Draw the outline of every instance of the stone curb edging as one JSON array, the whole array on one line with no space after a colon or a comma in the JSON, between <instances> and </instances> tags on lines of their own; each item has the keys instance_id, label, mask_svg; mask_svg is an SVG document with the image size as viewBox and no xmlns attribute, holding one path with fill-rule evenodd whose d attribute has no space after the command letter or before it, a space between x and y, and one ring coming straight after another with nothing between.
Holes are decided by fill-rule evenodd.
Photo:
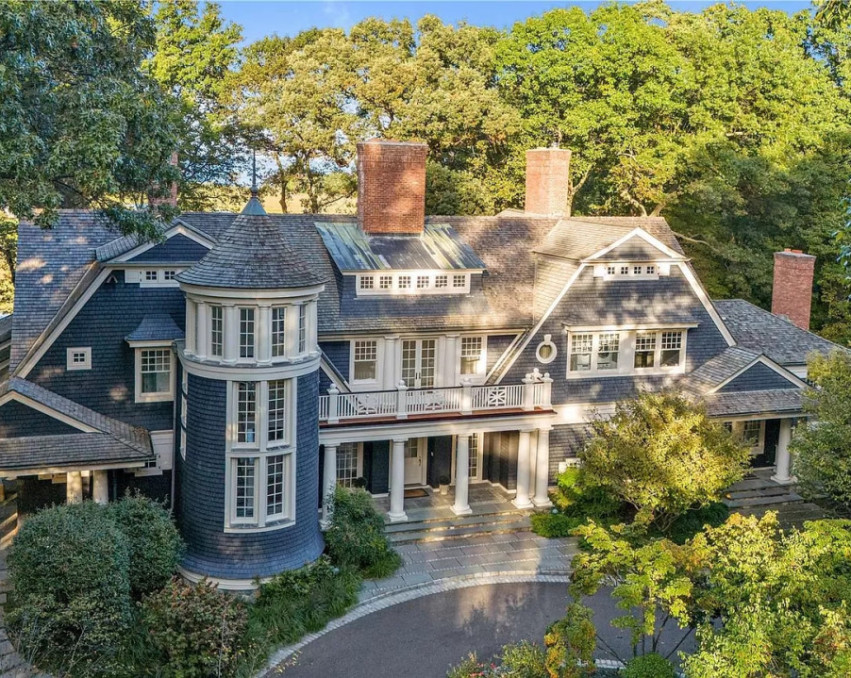
<instances>
[{"instance_id":1,"label":"stone curb edging","mask_svg":"<svg viewBox=\"0 0 851 678\"><path fill-rule=\"evenodd\" d=\"M514 571L516 572L478 573L387 591L368 598L358 604L346 614L330 622L321 630L306 636L296 643L279 650L271 656L265 668L256 674L254 678L272 678L281 673L286 666L279 666L308 644L324 635L375 612L406 602L430 595L471 587L495 584L522 583L534 582L541 583L569 583L568 573L539 573L527 571Z\"/></svg>"}]
</instances>

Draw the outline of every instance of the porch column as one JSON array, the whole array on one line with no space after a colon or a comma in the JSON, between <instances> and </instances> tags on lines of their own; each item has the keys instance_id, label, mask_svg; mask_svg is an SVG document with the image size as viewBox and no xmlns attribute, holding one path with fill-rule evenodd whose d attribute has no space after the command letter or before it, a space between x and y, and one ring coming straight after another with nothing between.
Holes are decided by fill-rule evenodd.
<instances>
[{"instance_id":1,"label":"porch column","mask_svg":"<svg viewBox=\"0 0 851 678\"><path fill-rule=\"evenodd\" d=\"M513 504L518 508L524 509L533 507L533 503L529 500L530 478L530 464L531 430L521 430L519 433L519 441L517 467L516 495Z\"/></svg>"},{"instance_id":2,"label":"porch column","mask_svg":"<svg viewBox=\"0 0 851 678\"><path fill-rule=\"evenodd\" d=\"M104 470L99 471L93 471L93 498L96 503L101 504L107 504L109 499L108 484L108 472Z\"/></svg>"},{"instance_id":3,"label":"porch column","mask_svg":"<svg viewBox=\"0 0 851 678\"><path fill-rule=\"evenodd\" d=\"M68 504L82 503L82 477L80 471L67 472L66 493L66 500Z\"/></svg>"},{"instance_id":4,"label":"porch column","mask_svg":"<svg viewBox=\"0 0 851 678\"><path fill-rule=\"evenodd\" d=\"M468 500L469 472L469 435L465 434L459 434L456 438L456 462L455 502L452 507L452 511L457 515L464 515L472 513Z\"/></svg>"},{"instance_id":5,"label":"porch column","mask_svg":"<svg viewBox=\"0 0 851 678\"><path fill-rule=\"evenodd\" d=\"M790 454L788 448L789 443L791 439L791 419L781 419L777 446L776 451L776 465L775 474L771 479L780 484L789 484L795 481L790 475Z\"/></svg>"},{"instance_id":6,"label":"porch column","mask_svg":"<svg viewBox=\"0 0 851 678\"><path fill-rule=\"evenodd\" d=\"M331 509L330 505L332 496L336 486L336 477L337 445L325 445L324 454L323 477L322 515L321 522L324 528L330 524L331 514Z\"/></svg>"},{"instance_id":7,"label":"porch column","mask_svg":"<svg viewBox=\"0 0 851 678\"><path fill-rule=\"evenodd\" d=\"M404 510L405 453L405 447L406 439L392 439L391 464L390 510L388 516L391 522L402 522L407 520L407 516Z\"/></svg>"},{"instance_id":8,"label":"porch column","mask_svg":"<svg viewBox=\"0 0 851 678\"><path fill-rule=\"evenodd\" d=\"M551 503L548 497L549 467L549 445L550 429L539 429L537 437L535 494L533 500L535 507L539 508L550 507Z\"/></svg>"}]
</instances>

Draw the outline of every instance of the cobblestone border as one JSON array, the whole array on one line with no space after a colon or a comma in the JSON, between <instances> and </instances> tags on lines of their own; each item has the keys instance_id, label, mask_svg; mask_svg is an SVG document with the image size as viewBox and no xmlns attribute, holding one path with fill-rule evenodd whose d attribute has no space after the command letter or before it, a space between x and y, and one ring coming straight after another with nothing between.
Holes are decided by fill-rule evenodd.
<instances>
[{"instance_id":1,"label":"cobblestone border","mask_svg":"<svg viewBox=\"0 0 851 678\"><path fill-rule=\"evenodd\" d=\"M274 653L265 666L254 678L272 678L281 674L288 665L287 660L294 657L301 649L311 642L333 631L373 613L396 605L427 596L465 588L497 584L524 583L569 583L569 574L542 574L526 571L517 572L480 573L442 580L431 583L415 585L378 594L362 601L346 614L332 621L321 630L303 637L299 642L283 648Z\"/></svg>"}]
</instances>

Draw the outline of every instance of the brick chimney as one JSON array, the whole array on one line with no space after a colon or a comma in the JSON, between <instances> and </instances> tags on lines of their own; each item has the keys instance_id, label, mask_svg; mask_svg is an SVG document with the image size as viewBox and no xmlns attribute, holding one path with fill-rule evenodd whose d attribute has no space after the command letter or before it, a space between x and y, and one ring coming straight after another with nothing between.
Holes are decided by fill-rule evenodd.
<instances>
[{"instance_id":1,"label":"brick chimney","mask_svg":"<svg viewBox=\"0 0 851 678\"><path fill-rule=\"evenodd\" d=\"M423 232L425 220L425 197L427 145L423 143L388 141L380 139L357 143L358 197L358 222L363 231L370 234L417 234Z\"/></svg>"},{"instance_id":2,"label":"brick chimney","mask_svg":"<svg viewBox=\"0 0 851 678\"><path fill-rule=\"evenodd\" d=\"M805 254L800 250L792 250L787 248L782 252L775 252L774 257L774 270L772 304L772 313L787 317L792 323L805 330L809 330L811 308L814 268L816 257L811 255Z\"/></svg>"},{"instance_id":3,"label":"brick chimney","mask_svg":"<svg viewBox=\"0 0 851 678\"><path fill-rule=\"evenodd\" d=\"M568 205L569 170L571 154L571 150L555 148L538 148L526 151L526 178L525 211L532 214L563 216L569 214Z\"/></svg>"},{"instance_id":4,"label":"brick chimney","mask_svg":"<svg viewBox=\"0 0 851 678\"><path fill-rule=\"evenodd\" d=\"M155 196L151 194L148 195L148 200L151 207L162 205L169 205L172 207L177 208L178 198L178 183L173 181L169 188L168 194L163 196ZM169 164L175 168L178 164L178 153L174 151L170 157Z\"/></svg>"}]
</instances>

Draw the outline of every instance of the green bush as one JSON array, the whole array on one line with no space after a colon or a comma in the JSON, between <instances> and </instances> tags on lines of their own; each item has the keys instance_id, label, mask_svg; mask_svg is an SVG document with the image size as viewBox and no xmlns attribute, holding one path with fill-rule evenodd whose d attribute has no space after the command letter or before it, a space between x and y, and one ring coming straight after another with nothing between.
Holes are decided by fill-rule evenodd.
<instances>
[{"instance_id":1,"label":"green bush","mask_svg":"<svg viewBox=\"0 0 851 678\"><path fill-rule=\"evenodd\" d=\"M21 654L49 669L73 675L96 675L110 672L113 668L123 635L130 625L132 614L129 577L129 551L126 537L117 527L104 507L88 502L80 504L57 506L39 512L23 523L11 549L8 559L10 578L14 591L7 620L10 632Z\"/></svg>"},{"instance_id":2,"label":"green bush","mask_svg":"<svg viewBox=\"0 0 851 678\"><path fill-rule=\"evenodd\" d=\"M573 529L585 523L586 519L591 518L606 525L617 519L623 508L622 503L602 488L587 486L582 470L578 468L568 468L557 477L557 490L549 494L554 507L552 511L545 513L538 513L531 516L532 530L538 535L550 538L566 537L570 535Z\"/></svg>"},{"instance_id":3,"label":"green bush","mask_svg":"<svg viewBox=\"0 0 851 678\"><path fill-rule=\"evenodd\" d=\"M328 557L323 556L317 562L299 569L279 574L267 583L260 586L255 603L251 611L252 633L257 636L264 636L268 644L281 644L294 642L307 633L321 630L331 619L341 616L356 602L360 583L357 573L350 569L334 567Z\"/></svg>"},{"instance_id":4,"label":"green bush","mask_svg":"<svg viewBox=\"0 0 851 678\"><path fill-rule=\"evenodd\" d=\"M533 532L543 537L552 538L568 537L575 528L584 523L585 518L559 513L545 513L536 513L531 516L531 527Z\"/></svg>"},{"instance_id":5,"label":"green bush","mask_svg":"<svg viewBox=\"0 0 851 678\"><path fill-rule=\"evenodd\" d=\"M675 678L676 674L672 663L656 653L649 653L644 655L633 658L628 662L622 673L623 678Z\"/></svg>"},{"instance_id":6,"label":"green bush","mask_svg":"<svg viewBox=\"0 0 851 678\"><path fill-rule=\"evenodd\" d=\"M118 502L108 505L108 509L113 519L127 538L130 558L129 563L129 576L131 591L138 598L163 588L176 572L183 551L183 543L170 512L163 504L138 494L127 495Z\"/></svg>"},{"instance_id":7,"label":"green bush","mask_svg":"<svg viewBox=\"0 0 851 678\"><path fill-rule=\"evenodd\" d=\"M401 558L390 546L384 532L384 518L375 508L369 493L361 489L351 490L339 487L334 491L331 522L325 534L325 541L328 554L334 563L342 567L353 567L369 578L385 577L393 573L401 564Z\"/></svg>"},{"instance_id":8,"label":"green bush","mask_svg":"<svg viewBox=\"0 0 851 678\"><path fill-rule=\"evenodd\" d=\"M543 678L547 676L546 665L546 651L538 645L527 641L522 641L515 644L505 645L502 650L500 676L506 678Z\"/></svg>"},{"instance_id":9,"label":"green bush","mask_svg":"<svg viewBox=\"0 0 851 678\"><path fill-rule=\"evenodd\" d=\"M235 675L242 660L252 650L247 632L248 624L247 606L240 598L217 591L215 586L205 580L193 586L175 577L161 590L145 598L142 604L142 617L151 645L161 658L160 667L163 675L185 678L206 678L210 676L226 677Z\"/></svg>"},{"instance_id":10,"label":"green bush","mask_svg":"<svg viewBox=\"0 0 851 678\"><path fill-rule=\"evenodd\" d=\"M489 678L496 675L496 667L492 664L487 664L479 661L475 653L470 653L465 659L455 666L450 668L446 675L446 678Z\"/></svg>"},{"instance_id":11,"label":"green bush","mask_svg":"<svg viewBox=\"0 0 851 678\"><path fill-rule=\"evenodd\" d=\"M729 516L729 508L721 502L714 502L705 506L689 510L674 521L668 531L667 536L676 543L681 545L703 530L704 526L708 524L713 527L717 527L725 522Z\"/></svg>"}]
</instances>

